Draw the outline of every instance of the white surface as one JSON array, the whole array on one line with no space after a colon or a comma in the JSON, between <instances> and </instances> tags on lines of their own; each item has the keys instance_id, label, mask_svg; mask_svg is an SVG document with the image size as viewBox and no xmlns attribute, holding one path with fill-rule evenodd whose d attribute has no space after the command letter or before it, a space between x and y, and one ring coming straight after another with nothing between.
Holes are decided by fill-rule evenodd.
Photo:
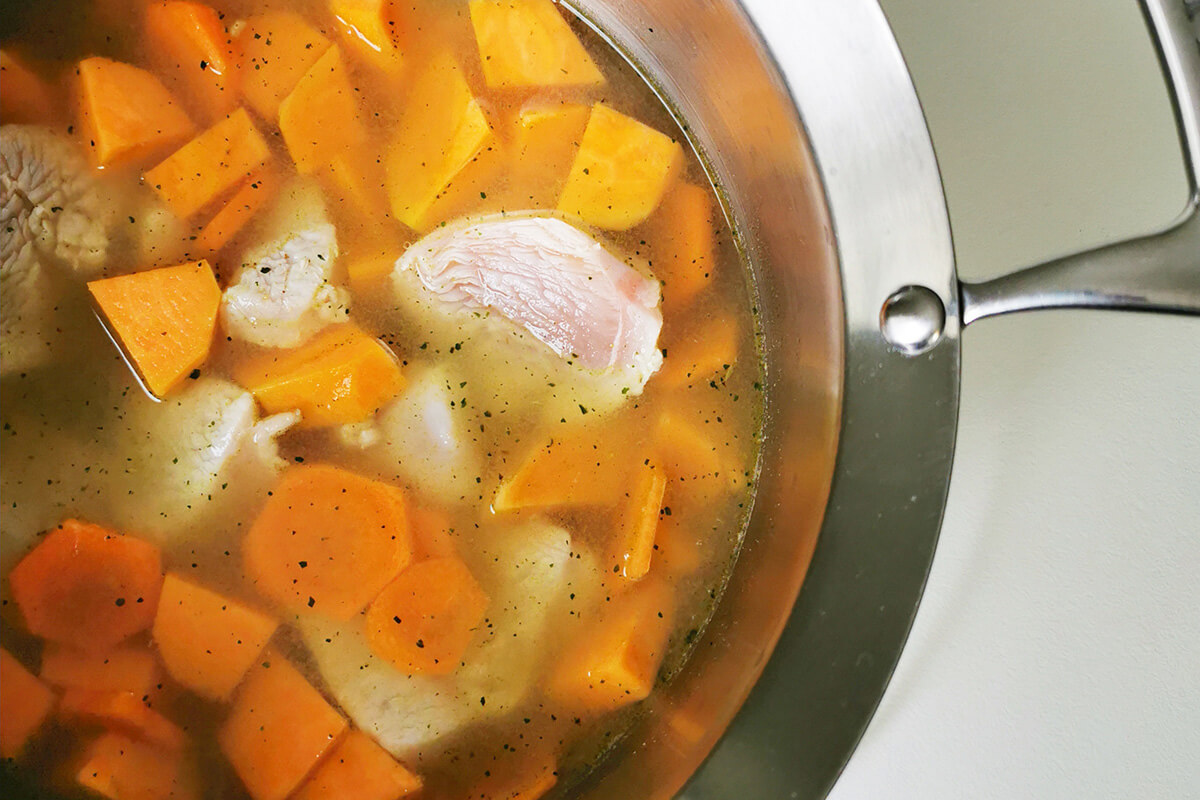
<instances>
[{"instance_id":1,"label":"white surface","mask_svg":"<svg viewBox=\"0 0 1200 800\"><path fill-rule=\"evenodd\" d=\"M945 523L925 598L894 679L866 736L832 794L833 800L868 798L1200 798L1200 320L1082 312L1055 312L984 321L966 332L959 446ZM981 278L1069 251L1162 226L1180 211L1184 195L1181 162L1157 66L1135 0L1007 0L996 4L957 0L882 0L915 77L943 170L962 277Z\"/></svg>"}]
</instances>

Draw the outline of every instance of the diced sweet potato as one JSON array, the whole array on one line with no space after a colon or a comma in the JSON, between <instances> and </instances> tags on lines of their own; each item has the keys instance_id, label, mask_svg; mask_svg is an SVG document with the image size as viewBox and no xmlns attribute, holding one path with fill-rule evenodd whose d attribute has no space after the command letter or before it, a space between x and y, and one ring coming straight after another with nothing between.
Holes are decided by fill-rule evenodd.
<instances>
[{"instance_id":1,"label":"diced sweet potato","mask_svg":"<svg viewBox=\"0 0 1200 800\"><path fill-rule=\"evenodd\" d=\"M706 385L715 378L721 378L736 364L739 344L737 322L726 313L719 313L691 332L689 338L671 343L667 349L667 354L659 373L652 380L663 386L674 388L699 384Z\"/></svg>"},{"instance_id":2,"label":"diced sweet potato","mask_svg":"<svg viewBox=\"0 0 1200 800\"><path fill-rule=\"evenodd\" d=\"M119 733L108 732L96 739L85 751L83 766L76 772L76 780L82 786L110 800L195 800L200 796L195 774L183 751L163 749L148 743L139 742Z\"/></svg>"},{"instance_id":3,"label":"diced sweet potato","mask_svg":"<svg viewBox=\"0 0 1200 800\"><path fill-rule=\"evenodd\" d=\"M106 652L94 653L48 642L43 650L39 677L48 684L65 689L83 689L93 691L126 691L142 697L151 692L160 681L156 658L145 646L136 644L123 645Z\"/></svg>"},{"instance_id":4,"label":"diced sweet potato","mask_svg":"<svg viewBox=\"0 0 1200 800\"><path fill-rule=\"evenodd\" d=\"M413 562L442 557L453 556L457 554L449 515L444 510L426 506L409 507L409 517L413 538Z\"/></svg>"},{"instance_id":5,"label":"diced sweet potato","mask_svg":"<svg viewBox=\"0 0 1200 800\"><path fill-rule=\"evenodd\" d=\"M541 508L595 506L614 506L620 501L630 463L602 441L602 437L590 431L568 433L534 449L514 473L501 484L492 503L494 511Z\"/></svg>"},{"instance_id":6,"label":"diced sweet potato","mask_svg":"<svg viewBox=\"0 0 1200 800\"><path fill-rule=\"evenodd\" d=\"M200 228L190 250L195 254L212 255L218 253L242 231L245 226L276 194L279 184L278 176L269 168L264 168L248 178L213 217Z\"/></svg>"},{"instance_id":7,"label":"diced sweet potato","mask_svg":"<svg viewBox=\"0 0 1200 800\"><path fill-rule=\"evenodd\" d=\"M0 124L46 124L54 122L59 116L59 103L56 90L37 71L8 49L0 49L0 84L4 85L0 96Z\"/></svg>"},{"instance_id":8,"label":"diced sweet potato","mask_svg":"<svg viewBox=\"0 0 1200 800\"><path fill-rule=\"evenodd\" d=\"M146 8L144 18L145 48L151 59L176 93L204 121L213 122L233 111L240 101L238 60L232 40L219 13L211 7L191 0L151 0Z\"/></svg>"},{"instance_id":9,"label":"diced sweet potato","mask_svg":"<svg viewBox=\"0 0 1200 800\"><path fill-rule=\"evenodd\" d=\"M421 778L396 761L366 734L356 729L347 733L293 796L291 800L395 800L419 792L422 786Z\"/></svg>"},{"instance_id":10,"label":"diced sweet potato","mask_svg":"<svg viewBox=\"0 0 1200 800\"><path fill-rule=\"evenodd\" d=\"M675 516L661 516L656 534L652 566L653 570L671 578L683 577L693 574L703 564L703 553L700 539L693 528L693 523L684 524Z\"/></svg>"},{"instance_id":11,"label":"diced sweet potato","mask_svg":"<svg viewBox=\"0 0 1200 800\"><path fill-rule=\"evenodd\" d=\"M154 74L135 66L100 57L92 57L80 61L76 67L78 94L79 125L82 139L96 166L113 167L147 162L185 141L195 130L193 123L182 108Z\"/></svg>"},{"instance_id":12,"label":"diced sweet potato","mask_svg":"<svg viewBox=\"0 0 1200 800\"><path fill-rule=\"evenodd\" d=\"M330 163L334 158L351 159L366 145L367 134L359 115L358 101L339 47L335 45L330 47L309 69L279 107L279 127L298 172L306 174L313 173Z\"/></svg>"},{"instance_id":13,"label":"diced sweet potato","mask_svg":"<svg viewBox=\"0 0 1200 800\"><path fill-rule=\"evenodd\" d=\"M51 690L28 671L7 650L0 650L0 757L12 759L20 756L28 740L41 726L53 708L56 698Z\"/></svg>"},{"instance_id":14,"label":"diced sweet potato","mask_svg":"<svg viewBox=\"0 0 1200 800\"><path fill-rule=\"evenodd\" d=\"M668 312L682 309L703 289L711 283L715 264L716 230L717 223L711 191L706 187L679 181L667 192L658 208L648 221L645 232L655 273L663 283L663 303Z\"/></svg>"},{"instance_id":15,"label":"diced sweet potato","mask_svg":"<svg viewBox=\"0 0 1200 800\"><path fill-rule=\"evenodd\" d=\"M471 0L469 7L486 82L490 88L511 89L534 87L599 87L605 83L604 76L551 0Z\"/></svg>"},{"instance_id":16,"label":"diced sweet potato","mask_svg":"<svg viewBox=\"0 0 1200 800\"><path fill-rule=\"evenodd\" d=\"M331 326L301 347L281 354L267 353L236 365L233 371L236 380L253 394L268 414L299 409L302 415L300 427L311 428L361 421L367 418L399 393L404 381L396 358L384 344L350 322Z\"/></svg>"},{"instance_id":17,"label":"diced sweet potato","mask_svg":"<svg viewBox=\"0 0 1200 800\"><path fill-rule=\"evenodd\" d=\"M203 261L128 274L89 282L88 288L114 336L150 391L158 397L164 396L207 359L213 338L221 294L211 267Z\"/></svg>"},{"instance_id":18,"label":"diced sweet potato","mask_svg":"<svg viewBox=\"0 0 1200 800\"><path fill-rule=\"evenodd\" d=\"M670 137L602 103L597 103L593 108L565 186L558 203L558 211L578 217L588 224L609 230L625 230L645 220L655 209L682 168L683 148Z\"/></svg>"},{"instance_id":19,"label":"diced sweet potato","mask_svg":"<svg viewBox=\"0 0 1200 800\"><path fill-rule=\"evenodd\" d=\"M267 144L244 109L239 108L188 143L146 174L145 181L179 218L186 219L219 200L265 165L271 156Z\"/></svg>"},{"instance_id":20,"label":"diced sweet potato","mask_svg":"<svg viewBox=\"0 0 1200 800\"><path fill-rule=\"evenodd\" d=\"M330 45L329 39L298 14L279 11L269 11L249 18L234 42L241 55L241 75L243 96L249 105L265 120L273 123L277 118L280 105L310 68L323 54Z\"/></svg>"},{"instance_id":21,"label":"diced sweet potato","mask_svg":"<svg viewBox=\"0 0 1200 800\"><path fill-rule=\"evenodd\" d=\"M635 581L644 577L649 570L655 547L656 536L667 480L662 470L651 461L638 466L617 523L610 549L610 571L624 579Z\"/></svg>"},{"instance_id":22,"label":"diced sweet potato","mask_svg":"<svg viewBox=\"0 0 1200 800\"><path fill-rule=\"evenodd\" d=\"M399 43L399 24L394 3L390 0L329 0L330 11L337 25L338 32L345 46L366 62L378 68L390 77L396 78L403 69L404 61Z\"/></svg>"},{"instance_id":23,"label":"diced sweet potato","mask_svg":"<svg viewBox=\"0 0 1200 800\"><path fill-rule=\"evenodd\" d=\"M486 775L471 787L466 797L472 800L539 800L557 784L557 763L553 755L539 748L530 753L512 753L508 759L489 767Z\"/></svg>"},{"instance_id":24,"label":"diced sweet potato","mask_svg":"<svg viewBox=\"0 0 1200 800\"><path fill-rule=\"evenodd\" d=\"M670 485L676 487L672 496L682 505L700 505L726 495L743 478L736 451L727 443L717 440L705 428L689 419L677 410L662 411L655 425L654 444L654 457L665 469Z\"/></svg>"},{"instance_id":25,"label":"diced sweet potato","mask_svg":"<svg viewBox=\"0 0 1200 800\"><path fill-rule=\"evenodd\" d=\"M510 179L513 185L512 192L519 205L534 208L553 208L556 204L578 149L590 112L589 106L576 104L557 105L526 108L519 111L514 122L512 155L513 161Z\"/></svg>"},{"instance_id":26,"label":"diced sweet potato","mask_svg":"<svg viewBox=\"0 0 1200 800\"><path fill-rule=\"evenodd\" d=\"M479 102L473 95L461 68L451 55L443 53L428 63L416 78L404 102L403 111L386 156L387 188L394 217L417 231L426 231L448 212L459 192L466 193L495 166L487 151L496 146L495 136Z\"/></svg>"},{"instance_id":27,"label":"diced sweet potato","mask_svg":"<svg viewBox=\"0 0 1200 800\"><path fill-rule=\"evenodd\" d=\"M231 711L218 734L220 749L232 764L253 800L283 800L290 795L317 764L336 744L347 728L346 722L286 659L268 651L261 663L253 668L238 693Z\"/></svg>"},{"instance_id":28,"label":"diced sweet potato","mask_svg":"<svg viewBox=\"0 0 1200 800\"><path fill-rule=\"evenodd\" d=\"M75 688L65 691L59 704L59 714L65 718L97 724L141 742L145 742L167 750L182 750L187 740L183 730L148 705L141 696L125 691L92 690Z\"/></svg>"},{"instance_id":29,"label":"diced sweet potato","mask_svg":"<svg viewBox=\"0 0 1200 800\"><path fill-rule=\"evenodd\" d=\"M165 578L153 629L153 638L168 673L180 684L209 699L226 700L258 657L279 624L275 619L241 602L205 588L170 572Z\"/></svg>"}]
</instances>

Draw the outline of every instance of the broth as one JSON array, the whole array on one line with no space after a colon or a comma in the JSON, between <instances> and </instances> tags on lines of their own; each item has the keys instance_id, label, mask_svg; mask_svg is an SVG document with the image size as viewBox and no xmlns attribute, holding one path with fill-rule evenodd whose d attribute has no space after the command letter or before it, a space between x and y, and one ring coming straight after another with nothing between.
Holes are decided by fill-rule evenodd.
<instances>
[{"instance_id":1,"label":"broth","mask_svg":"<svg viewBox=\"0 0 1200 800\"><path fill-rule=\"evenodd\" d=\"M21 6L4 24L5 248L1 458L4 685L33 687L0 713L7 780L33 781L31 792L146 797L327 798L374 776L381 797L523 798L565 793L620 739L647 692L676 675L721 593L753 498L763 398L749 282L704 171L664 106L616 52L550 2L245 2L131 4L98 0ZM21 180L66 186L50 214L76 215L39 244L33 231L42 195ZM134 334L169 292L183 292L163 316L171 347ZM598 329L616 336L599 368L578 345ZM94 546L103 579L58 550L68 537L76 554ZM130 542L157 552L162 569L135 570ZM90 605L116 592L120 613ZM122 594L145 577L147 597ZM653 334L653 352L628 341ZM129 105L132 124L108 112ZM218 157L196 143L224 142ZM273 709L272 692L295 699Z\"/></svg>"}]
</instances>

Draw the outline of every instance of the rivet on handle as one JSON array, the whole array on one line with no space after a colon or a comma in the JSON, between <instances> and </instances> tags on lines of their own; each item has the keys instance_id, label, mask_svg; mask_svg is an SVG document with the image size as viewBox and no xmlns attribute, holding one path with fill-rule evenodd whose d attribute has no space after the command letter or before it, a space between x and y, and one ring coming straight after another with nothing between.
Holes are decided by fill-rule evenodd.
<instances>
[{"instance_id":1,"label":"rivet on handle","mask_svg":"<svg viewBox=\"0 0 1200 800\"><path fill-rule=\"evenodd\" d=\"M925 352L936 344L943 332L946 320L945 308L939 296L929 288L922 286L906 286L891 294L882 306L880 314L880 328L885 339L897 350L907 355L915 355Z\"/></svg>"}]
</instances>

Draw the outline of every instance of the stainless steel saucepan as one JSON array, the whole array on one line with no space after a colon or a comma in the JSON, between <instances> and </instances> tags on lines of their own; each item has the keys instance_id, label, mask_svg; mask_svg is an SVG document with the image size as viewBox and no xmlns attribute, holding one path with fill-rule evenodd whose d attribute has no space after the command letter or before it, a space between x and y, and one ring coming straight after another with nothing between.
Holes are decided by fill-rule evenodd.
<instances>
[{"instance_id":1,"label":"stainless steel saucepan","mask_svg":"<svg viewBox=\"0 0 1200 800\"><path fill-rule=\"evenodd\" d=\"M904 643L929 569L947 495L957 422L961 329L981 318L1027 309L1080 307L1200 314L1200 49L1183 0L1140 0L1173 97L1190 196L1178 219L1160 233L1041 264L985 283L963 284L956 276L946 205L930 138L911 80L876 0L795 0L789 3L755 3L754 23L735 0L568 0L575 10L630 58L671 107L723 195L725 210L756 280L768 380L767 432L756 505L732 582L687 671L656 698L622 754L583 789L587 798L667 798L687 787L688 800L821 797L828 792L873 714ZM787 32L790 83L785 81L753 24Z\"/></svg>"}]
</instances>

